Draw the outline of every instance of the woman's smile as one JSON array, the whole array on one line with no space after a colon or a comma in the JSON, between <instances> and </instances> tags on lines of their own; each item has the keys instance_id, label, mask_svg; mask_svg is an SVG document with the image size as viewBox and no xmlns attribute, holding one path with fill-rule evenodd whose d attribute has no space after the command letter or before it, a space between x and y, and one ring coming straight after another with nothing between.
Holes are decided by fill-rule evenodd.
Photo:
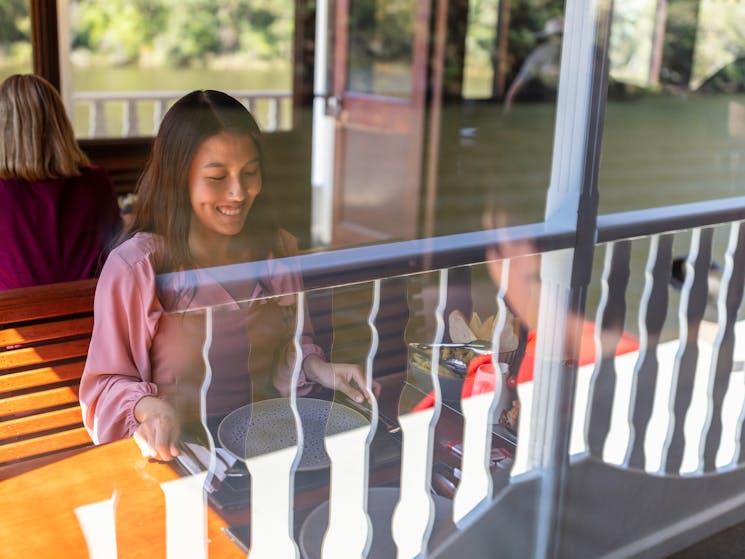
<instances>
[{"instance_id":1,"label":"woman's smile","mask_svg":"<svg viewBox=\"0 0 745 559\"><path fill-rule=\"evenodd\" d=\"M189 193L192 211L190 230L190 244L198 244L209 250L219 250L229 238L237 235L242 231L254 201L262 186L259 153L254 141L250 136L221 132L206 139L196 151L189 171Z\"/></svg>"}]
</instances>

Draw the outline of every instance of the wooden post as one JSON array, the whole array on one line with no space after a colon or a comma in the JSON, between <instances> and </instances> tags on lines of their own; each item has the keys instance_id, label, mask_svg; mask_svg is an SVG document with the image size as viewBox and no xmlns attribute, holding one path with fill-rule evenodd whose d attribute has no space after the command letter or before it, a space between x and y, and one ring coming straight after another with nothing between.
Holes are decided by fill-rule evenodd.
<instances>
[{"instance_id":1,"label":"wooden post","mask_svg":"<svg viewBox=\"0 0 745 559\"><path fill-rule=\"evenodd\" d=\"M60 87L60 75L57 18L57 6L55 1L43 0L30 0L30 14L32 33L33 68L35 73L45 78L59 91Z\"/></svg>"}]
</instances>

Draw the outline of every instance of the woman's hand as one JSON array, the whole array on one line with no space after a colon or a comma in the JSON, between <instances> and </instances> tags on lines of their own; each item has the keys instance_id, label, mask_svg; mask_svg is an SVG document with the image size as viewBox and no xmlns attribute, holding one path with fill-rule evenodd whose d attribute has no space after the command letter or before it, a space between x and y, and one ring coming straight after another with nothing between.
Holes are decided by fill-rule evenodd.
<instances>
[{"instance_id":1,"label":"woman's hand","mask_svg":"<svg viewBox=\"0 0 745 559\"><path fill-rule=\"evenodd\" d=\"M304 360L303 369L309 378L328 388L339 390L356 402L361 403L366 400L372 401L373 395L379 393L379 384L373 380L372 394L366 390L365 378L361 368L357 365L351 364L328 363L316 355L310 355Z\"/></svg>"},{"instance_id":2,"label":"woman's hand","mask_svg":"<svg viewBox=\"0 0 745 559\"><path fill-rule=\"evenodd\" d=\"M169 461L180 454L176 445L180 435L180 422L176 411L169 403L154 396L145 396L138 401L134 409L135 417L140 424L133 436L144 457L165 461Z\"/></svg>"}]
</instances>

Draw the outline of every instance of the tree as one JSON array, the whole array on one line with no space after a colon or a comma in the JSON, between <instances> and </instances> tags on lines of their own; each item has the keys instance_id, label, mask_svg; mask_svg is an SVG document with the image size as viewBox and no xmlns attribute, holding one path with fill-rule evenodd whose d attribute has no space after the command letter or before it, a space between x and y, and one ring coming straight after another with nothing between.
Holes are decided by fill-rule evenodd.
<instances>
[{"instance_id":1,"label":"tree","mask_svg":"<svg viewBox=\"0 0 745 559\"><path fill-rule=\"evenodd\" d=\"M26 42L30 40L30 26L27 0L0 0L0 45L8 45L17 42Z\"/></svg>"}]
</instances>

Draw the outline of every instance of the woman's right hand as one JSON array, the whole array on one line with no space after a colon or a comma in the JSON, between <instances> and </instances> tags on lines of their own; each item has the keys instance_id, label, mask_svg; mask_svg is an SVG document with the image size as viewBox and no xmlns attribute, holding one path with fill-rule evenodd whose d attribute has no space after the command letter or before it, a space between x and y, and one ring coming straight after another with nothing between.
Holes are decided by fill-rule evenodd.
<instances>
[{"instance_id":1,"label":"woman's right hand","mask_svg":"<svg viewBox=\"0 0 745 559\"><path fill-rule=\"evenodd\" d=\"M180 424L178 416L174 408L166 401L153 396L145 396L138 401L134 409L134 416L140 424L133 436L144 457L168 462L181 453L176 446L180 435Z\"/></svg>"}]
</instances>

